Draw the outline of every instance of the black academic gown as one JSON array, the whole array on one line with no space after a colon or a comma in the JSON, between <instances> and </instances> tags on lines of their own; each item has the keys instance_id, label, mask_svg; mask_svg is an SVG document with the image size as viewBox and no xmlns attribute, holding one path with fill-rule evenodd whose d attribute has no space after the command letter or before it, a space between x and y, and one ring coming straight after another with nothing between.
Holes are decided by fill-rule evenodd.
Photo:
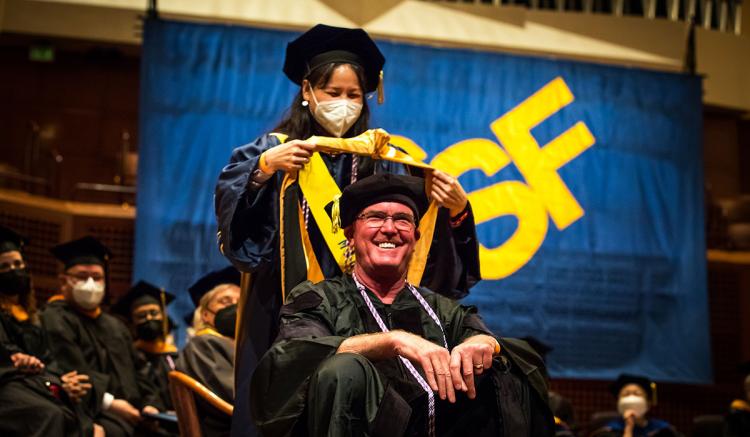
<instances>
[{"instance_id":1,"label":"black academic gown","mask_svg":"<svg viewBox=\"0 0 750 437\"><path fill-rule=\"evenodd\" d=\"M235 344L233 339L221 335L213 329L208 328L199 331L190 340L180 354L176 364L177 370L184 372L204 385L215 394L230 404L234 403L234 368ZM233 419L204 402L198 402L199 414L203 419L201 423L203 434L208 437L229 436Z\"/></svg>"},{"instance_id":2,"label":"black academic gown","mask_svg":"<svg viewBox=\"0 0 750 437\"><path fill-rule=\"evenodd\" d=\"M133 435L134 427L111 412L103 411L102 406L103 393L110 393L117 399L124 399L139 410L148 405L158 404L157 396L147 381L143 381L145 363L139 360L129 331L123 323L115 317L103 312L97 317L93 318L79 312L64 300L57 300L48 304L42 314L43 325L48 334L52 350L60 367L65 371L76 370L89 376L97 398L92 401L96 406L95 421L104 427L108 436L123 435Z\"/></svg>"},{"instance_id":3,"label":"black academic gown","mask_svg":"<svg viewBox=\"0 0 750 437\"><path fill-rule=\"evenodd\" d=\"M152 391L155 395L152 405L161 411L174 410L169 387L169 380L168 375L170 371L175 370L175 364L178 358L178 353L175 351L164 351L158 352L151 348L141 347L142 343L135 342L138 361L145 363L141 370L142 374L140 380L147 383L144 391Z\"/></svg>"},{"instance_id":4,"label":"black academic gown","mask_svg":"<svg viewBox=\"0 0 750 437\"><path fill-rule=\"evenodd\" d=\"M219 245L222 252L240 271L252 273L251 291L243 307L241 331L237 333L237 366L236 385L237 393L234 412L235 437L257 434L250 419L249 390L250 378L260 358L270 346L278 331L278 318L281 305L281 286L279 243L279 192L284 176L283 172L277 172L261 188L254 190L250 184L250 175L257 167L260 154L281 143L276 136L263 135L250 144L234 149L229 164L221 171L215 192L215 207L219 229ZM421 285L455 298L463 297L480 278L477 240L473 215L469 216L458 228L452 229L449 224L449 212L443 208L439 213L430 254ZM320 233L315 226L309 226L310 240L325 277L332 278L341 274ZM348 154L331 155L321 154L333 178L342 189L351 182L352 155ZM406 170L401 164L385 161L376 161L360 156L357 172L359 180L376 172L404 174ZM290 198L301 197L299 191L292 190ZM297 260L300 265L305 260Z\"/></svg>"},{"instance_id":5,"label":"black academic gown","mask_svg":"<svg viewBox=\"0 0 750 437\"><path fill-rule=\"evenodd\" d=\"M44 330L30 321L20 321L4 311L0 309L0 435L16 436L90 436L93 432L93 420L86 414L84 405L73 403L62 389L61 372L52 358ZM45 364L45 369L38 374L28 374L20 372L14 368L10 356L16 353L22 353L34 356Z\"/></svg>"},{"instance_id":6,"label":"black academic gown","mask_svg":"<svg viewBox=\"0 0 750 437\"><path fill-rule=\"evenodd\" d=\"M322 402L310 396L311 379L326 362L334 356L341 343L348 337L381 331L350 276L323 281L314 285L308 282L301 284L291 292L282 310L279 338L263 357L252 379L251 402L254 420L266 436L307 435L311 417L318 421L321 415L315 406ZM476 419L487 420L502 416L502 421L487 426L497 426L497 435L553 435L552 415L546 403L547 393L541 360L524 342L500 339L503 352L485 378L493 378L482 385L490 392L481 405L487 412ZM398 429L410 435L424 435L426 394L398 358L372 363L377 370L367 383L377 394L366 406L370 420L369 431L376 436L386 430ZM443 344L443 332L406 287L388 306L368 291L372 303L389 329L405 330L438 344ZM421 287L419 292L435 313L442 324L449 350L476 334L492 335L476 312L476 308L464 306ZM461 416L447 402L436 399L438 412L436 420L439 435L473 435L471 430L454 428L455 421L447 419ZM339 429L329 429L333 436L342 434ZM465 401L464 408L472 408L471 401ZM347 398L346 394L338 392L339 398ZM334 390L346 389L341 385Z\"/></svg>"}]
</instances>

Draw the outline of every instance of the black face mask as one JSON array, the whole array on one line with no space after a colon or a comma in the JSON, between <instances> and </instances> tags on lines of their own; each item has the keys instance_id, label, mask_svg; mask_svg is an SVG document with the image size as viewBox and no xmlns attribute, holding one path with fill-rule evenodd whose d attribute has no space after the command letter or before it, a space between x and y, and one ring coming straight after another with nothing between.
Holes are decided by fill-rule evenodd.
<instances>
[{"instance_id":1,"label":"black face mask","mask_svg":"<svg viewBox=\"0 0 750 437\"><path fill-rule=\"evenodd\" d=\"M26 269L15 269L0 274L0 293L12 296L28 293L30 289L30 277Z\"/></svg>"},{"instance_id":2,"label":"black face mask","mask_svg":"<svg viewBox=\"0 0 750 437\"><path fill-rule=\"evenodd\" d=\"M162 328L162 320L149 320L136 325L136 334L137 338L146 341L151 341L155 340L163 335Z\"/></svg>"},{"instance_id":3,"label":"black face mask","mask_svg":"<svg viewBox=\"0 0 750 437\"><path fill-rule=\"evenodd\" d=\"M219 333L227 337L234 338L235 336L235 332L237 312L237 305L233 304L222 309L216 312L214 322L214 326Z\"/></svg>"}]
</instances>

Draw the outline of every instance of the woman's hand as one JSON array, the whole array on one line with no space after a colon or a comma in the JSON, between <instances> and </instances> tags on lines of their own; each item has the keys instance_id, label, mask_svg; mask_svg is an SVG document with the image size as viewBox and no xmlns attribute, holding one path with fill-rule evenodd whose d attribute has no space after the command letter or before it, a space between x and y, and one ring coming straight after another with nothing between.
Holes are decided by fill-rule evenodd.
<instances>
[{"instance_id":1,"label":"woman's hand","mask_svg":"<svg viewBox=\"0 0 750 437\"><path fill-rule=\"evenodd\" d=\"M280 170L288 173L300 170L310 159L315 148L314 144L300 140L293 140L273 147L264 152L260 158L265 160L265 165L261 169L264 167L272 173Z\"/></svg>"},{"instance_id":2,"label":"woman's hand","mask_svg":"<svg viewBox=\"0 0 750 437\"><path fill-rule=\"evenodd\" d=\"M430 194L432 198L436 200L439 206L445 207L449 209L451 218L458 216L463 211L467 204L468 200L467 195L457 179L439 170L434 170L433 175Z\"/></svg>"}]
</instances>

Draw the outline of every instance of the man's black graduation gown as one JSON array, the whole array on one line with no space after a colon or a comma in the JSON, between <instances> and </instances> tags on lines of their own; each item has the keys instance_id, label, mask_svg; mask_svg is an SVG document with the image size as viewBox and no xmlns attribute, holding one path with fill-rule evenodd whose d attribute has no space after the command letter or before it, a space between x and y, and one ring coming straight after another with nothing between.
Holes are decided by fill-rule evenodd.
<instances>
[{"instance_id":1,"label":"man's black graduation gown","mask_svg":"<svg viewBox=\"0 0 750 437\"><path fill-rule=\"evenodd\" d=\"M317 421L320 415L310 410L310 402L321 402L309 397L310 380L324 362L335 355L340 344L350 336L381 332L351 276L345 276L313 284L306 282L293 289L281 313L279 338L263 357L252 379L251 402L254 421L267 436L305 435L308 431L304 416L314 416ZM499 339L503 352L496 365L502 367L486 374L493 379L487 383L493 409L487 417L503 418L493 426L506 430L504 435L516 437L552 435L553 425L551 412L546 404L547 392L541 359L525 342ZM404 401L411 406L411 415L407 413L408 429L417 434L425 433L414 422L424 424L424 391L398 358L375 362L377 376L367 385L378 388L381 399L368 403L367 409L376 416L369 431L377 432L375 424L396 420L404 411L389 411L385 419L377 417L382 411ZM388 306L370 292L370 299L389 329L405 330L438 344L443 344L443 332L406 287ZM464 306L421 287L419 292L440 320L450 350L471 336L479 334L492 335L476 312L476 308ZM447 431L453 424L440 415L441 409L450 409L446 402L436 399L438 433L444 432L455 436L455 430Z\"/></svg>"},{"instance_id":2,"label":"man's black graduation gown","mask_svg":"<svg viewBox=\"0 0 750 437\"><path fill-rule=\"evenodd\" d=\"M143 380L143 367L145 363L139 360L129 331L123 323L115 317L103 312L94 318L80 313L64 300L49 302L42 314L43 325L48 334L52 351L62 371L76 370L89 376L97 398L93 401L97 407L95 421L105 427L107 435L132 434L133 427L115 414L101 410L103 393L110 393L117 399L124 399L139 410L148 405L158 407L157 396L147 382Z\"/></svg>"}]
</instances>

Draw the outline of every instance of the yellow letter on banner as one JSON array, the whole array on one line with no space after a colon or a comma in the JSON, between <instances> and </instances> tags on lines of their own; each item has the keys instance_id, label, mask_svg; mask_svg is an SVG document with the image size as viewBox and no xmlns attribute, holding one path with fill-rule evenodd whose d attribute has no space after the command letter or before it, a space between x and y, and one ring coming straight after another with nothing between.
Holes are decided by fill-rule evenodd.
<instances>
[{"instance_id":1,"label":"yellow letter on banner","mask_svg":"<svg viewBox=\"0 0 750 437\"><path fill-rule=\"evenodd\" d=\"M558 229L562 230L583 216L584 212L559 175L556 171L595 143L595 139L586 126L581 121L553 140L542 149L531 133L531 129L573 101L574 97L562 78L558 77L549 83L516 107L491 124L491 128L496 135L531 188L538 195Z\"/></svg>"},{"instance_id":2,"label":"yellow letter on banner","mask_svg":"<svg viewBox=\"0 0 750 437\"><path fill-rule=\"evenodd\" d=\"M522 267L531 259L543 242L547 231L547 215L543 205L533 191L523 183L515 181L505 181L471 192L468 196L473 208L476 224L511 214L517 218L518 225L513 235L499 247L490 249L480 244L480 267L482 277L486 279L500 279L508 276ZM459 142L445 149L431 161L431 165L456 177L472 169L480 169L488 176L492 176L510 163L510 159L500 146L490 140L478 138Z\"/></svg>"}]
</instances>

